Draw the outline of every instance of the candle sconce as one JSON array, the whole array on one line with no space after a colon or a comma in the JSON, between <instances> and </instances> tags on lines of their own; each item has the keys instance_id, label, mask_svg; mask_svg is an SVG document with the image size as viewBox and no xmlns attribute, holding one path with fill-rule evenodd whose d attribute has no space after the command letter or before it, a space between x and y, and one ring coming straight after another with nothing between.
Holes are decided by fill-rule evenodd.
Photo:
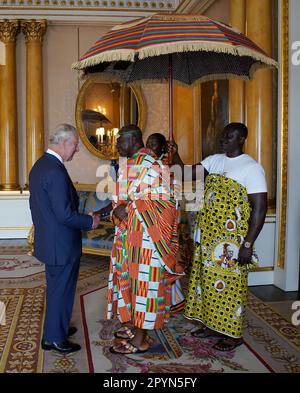
<instances>
[{"instance_id":1,"label":"candle sconce","mask_svg":"<svg viewBox=\"0 0 300 393\"><path fill-rule=\"evenodd\" d=\"M143 97L140 88L136 86L126 86L117 82L112 82L108 79L103 79L103 77L91 76L85 82L81 88L77 98L76 107L76 124L81 140L87 149L93 154L105 160L114 160L118 159L118 154L116 146L117 134L120 128L126 124L137 124L142 130L145 125L145 109Z\"/></svg>"},{"instance_id":2,"label":"candle sconce","mask_svg":"<svg viewBox=\"0 0 300 393\"><path fill-rule=\"evenodd\" d=\"M117 150L116 146L117 136L119 129L120 128L107 129L106 131L104 127L101 127L96 129L97 142L96 146L98 150L102 152L105 156L114 157L117 155ZM114 159L116 158L111 158Z\"/></svg>"}]
</instances>

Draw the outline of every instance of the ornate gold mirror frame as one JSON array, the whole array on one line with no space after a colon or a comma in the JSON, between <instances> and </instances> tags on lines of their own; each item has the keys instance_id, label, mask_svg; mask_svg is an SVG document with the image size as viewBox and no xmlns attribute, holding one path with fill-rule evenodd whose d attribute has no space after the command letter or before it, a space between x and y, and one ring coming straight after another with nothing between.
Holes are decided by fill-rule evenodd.
<instances>
[{"instance_id":1,"label":"ornate gold mirror frame","mask_svg":"<svg viewBox=\"0 0 300 393\"><path fill-rule=\"evenodd\" d=\"M277 265L279 268L284 269L285 261L286 233L286 217L287 211L286 207L287 201L287 184L288 162L288 113L289 105L288 101L289 87L289 0L281 0L281 30L280 34L281 44L281 83L279 87L281 90L281 98L280 141L280 171L279 175L280 179L279 210L279 218L278 222L279 226L278 235L278 242Z\"/></svg>"},{"instance_id":2,"label":"ornate gold mirror frame","mask_svg":"<svg viewBox=\"0 0 300 393\"><path fill-rule=\"evenodd\" d=\"M135 98L137 104L138 122L138 126L143 130L145 126L145 104L142 92L140 87L133 84L125 86L125 85L102 76L98 76L91 76L85 81L80 90L77 97L75 115L77 129L82 142L91 154L105 160L114 160L118 159L118 155L116 147L116 140L115 135L118 129L125 125L129 120L125 118L124 107L126 93L126 89L130 88ZM103 143L104 142L103 138L107 138L107 135L103 136L104 129L101 124L97 131L98 142L96 139L95 145L93 145L86 134L85 125L83 121L83 109L86 112L90 112L88 116L93 116L97 115L102 118L104 123L107 125L108 118L105 118L106 112L101 113L101 106L99 110L99 113L91 108L86 108L85 102L87 93L94 84L102 84L111 84L113 88L119 89L119 100L120 104L118 110L118 125L114 120L108 121L112 128L109 132L109 138L106 146L99 144L99 137ZM102 123L100 119L98 123Z\"/></svg>"}]
</instances>

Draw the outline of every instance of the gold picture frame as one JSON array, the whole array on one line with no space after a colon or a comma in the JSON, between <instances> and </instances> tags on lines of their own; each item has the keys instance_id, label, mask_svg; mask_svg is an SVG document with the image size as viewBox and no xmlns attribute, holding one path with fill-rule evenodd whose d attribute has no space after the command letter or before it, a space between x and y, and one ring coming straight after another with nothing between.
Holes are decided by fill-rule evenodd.
<instances>
[{"instance_id":1,"label":"gold picture frame","mask_svg":"<svg viewBox=\"0 0 300 393\"><path fill-rule=\"evenodd\" d=\"M277 267L284 269L285 263L286 234L287 196L288 155L288 116L289 104L288 100L289 80L289 0L281 0L280 6L281 24L280 38L281 42L281 82L280 86L281 92L281 102L280 125L280 164L279 177L280 183L278 215L278 238Z\"/></svg>"},{"instance_id":2,"label":"gold picture frame","mask_svg":"<svg viewBox=\"0 0 300 393\"><path fill-rule=\"evenodd\" d=\"M76 102L75 115L76 125L81 141L90 153L104 160L114 160L118 159L118 153L116 149L106 151L98 148L91 143L87 136L82 119L82 111L85 106L85 100L88 90L95 84L110 84L112 85L117 84L120 88L120 97L119 120L118 129L125 125L126 120L124 114L125 89L130 88L135 97L137 105L138 121L138 126L143 130L145 126L146 116L146 108L144 99L141 88L133 84L125 85L121 83L113 81L100 75L95 75L93 76L89 76L87 80L83 84L78 94Z\"/></svg>"}]
</instances>

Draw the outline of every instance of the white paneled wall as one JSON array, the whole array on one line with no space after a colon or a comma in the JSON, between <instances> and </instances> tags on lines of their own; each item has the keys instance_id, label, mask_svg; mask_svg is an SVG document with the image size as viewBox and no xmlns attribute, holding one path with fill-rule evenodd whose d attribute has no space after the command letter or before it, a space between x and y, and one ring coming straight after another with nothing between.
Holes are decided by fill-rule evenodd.
<instances>
[{"instance_id":1,"label":"white paneled wall","mask_svg":"<svg viewBox=\"0 0 300 393\"><path fill-rule=\"evenodd\" d=\"M29 232L30 228L32 224L31 216L29 206L29 192L24 192L23 194L16 192L0 192L0 238L6 239L13 238L26 238Z\"/></svg>"}]
</instances>

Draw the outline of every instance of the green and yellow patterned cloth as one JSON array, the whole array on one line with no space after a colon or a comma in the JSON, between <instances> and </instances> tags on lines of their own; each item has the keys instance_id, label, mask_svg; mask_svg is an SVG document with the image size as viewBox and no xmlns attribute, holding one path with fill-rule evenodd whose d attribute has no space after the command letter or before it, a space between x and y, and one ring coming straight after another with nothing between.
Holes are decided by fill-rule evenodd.
<instances>
[{"instance_id":1,"label":"green and yellow patterned cloth","mask_svg":"<svg viewBox=\"0 0 300 393\"><path fill-rule=\"evenodd\" d=\"M251 211L246 188L234 180L215 174L209 174L206 180L203 206L196 216L194 232L200 232L195 245L195 251L192 266L184 314L187 318L201 321L204 325L213 330L235 338L242 337L244 324L245 310L247 299L247 276L248 270L247 266L240 266L237 261L240 246L248 232L248 222ZM257 257L254 252L252 262L257 264Z\"/></svg>"}]
</instances>

